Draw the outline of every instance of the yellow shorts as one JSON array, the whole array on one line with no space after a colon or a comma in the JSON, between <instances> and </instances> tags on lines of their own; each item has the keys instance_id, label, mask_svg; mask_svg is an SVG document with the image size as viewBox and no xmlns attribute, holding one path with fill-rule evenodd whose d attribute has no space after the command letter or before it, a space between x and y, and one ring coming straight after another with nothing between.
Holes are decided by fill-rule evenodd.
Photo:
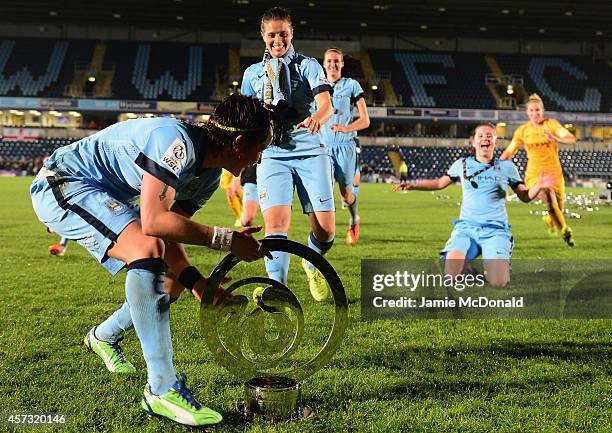
<instances>
[{"instance_id":1,"label":"yellow shorts","mask_svg":"<svg viewBox=\"0 0 612 433\"><path fill-rule=\"evenodd\" d=\"M234 177L229 171L225 170L223 170L220 179L220 186L222 189L226 189L230 188L233 182L234 178Z\"/></svg>"},{"instance_id":2,"label":"yellow shorts","mask_svg":"<svg viewBox=\"0 0 612 433\"><path fill-rule=\"evenodd\" d=\"M557 200L559 207L563 208L565 189L565 185L563 175L562 173L556 173L557 180L553 187ZM527 173L525 177L525 187L530 188L539 180L540 174L535 174Z\"/></svg>"}]
</instances>

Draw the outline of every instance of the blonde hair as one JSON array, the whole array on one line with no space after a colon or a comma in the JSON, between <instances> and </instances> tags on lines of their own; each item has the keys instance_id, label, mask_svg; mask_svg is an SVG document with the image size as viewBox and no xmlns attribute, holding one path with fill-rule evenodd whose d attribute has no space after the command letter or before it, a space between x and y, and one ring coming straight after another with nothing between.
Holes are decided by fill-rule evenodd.
<instances>
[{"instance_id":1,"label":"blonde hair","mask_svg":"<svg viewBox=\"0 0 612 433\"><path fill-rule=\"evenodd\" d=\"M327 49L324 54L324 57L329 53L331 52L339 54L341 57L342 62L344 56L343 52L340 48L334 47L330 47L332 48Z\"/></svg>"},{"instance_id":2,"label":"blonde hair","mask_svg":"<svg viewBox=\"0 0 612 433\"><path fill-rule=\"evenodd\" d=\"M542 107L543 108L544 106L543 101L540 96L536 93L532 93L534 94L529 95L528 102L527 100L526 106L533 102L534 103L539 103Z\"/></svg>"}]
</instances>

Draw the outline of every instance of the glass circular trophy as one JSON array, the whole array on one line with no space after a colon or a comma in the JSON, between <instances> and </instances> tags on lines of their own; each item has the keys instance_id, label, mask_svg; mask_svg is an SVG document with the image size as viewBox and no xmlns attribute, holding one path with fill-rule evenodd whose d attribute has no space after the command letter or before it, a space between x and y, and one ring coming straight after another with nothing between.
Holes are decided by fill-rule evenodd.
<instances>
[{"instance_id":1,"label":"glass circular trophy","mask_svg":"<svg viewBox=\"0 0 612 433\"><path fill-rule=\"evenodd\" d=\"M335 270L325 258L305 245L284 239L263 239L262 244L271 252L285 252L310 262L323 276L330 289L331 303L314 310L316 314L322 310L330 312L329 329L325 328L324 334L311 341L307 335L309 320L317 326L320 318L315 314L307 314L305 308L315 302L311 298L301 302L298 294L286 285L265 276L252 276L230 283L214 305L215 292L209 289L203 294L200 313L201 323L205 340L215 359L232 374L244 381L245 400L244 405L244 415L250 418L256 415L272 420L293 420L314 414L310 408L300 406L301 382L322 368L331 358L340 345L347 326L347 300L343 285ZM242 261L229 253L210 274L208 287L215 288L220 286L230 271ZM313 340L321 344L313 350ZM250 295L238 294L245 289ZM254 286L255 290L247 289Z\"/></svg>"}]
</instances>

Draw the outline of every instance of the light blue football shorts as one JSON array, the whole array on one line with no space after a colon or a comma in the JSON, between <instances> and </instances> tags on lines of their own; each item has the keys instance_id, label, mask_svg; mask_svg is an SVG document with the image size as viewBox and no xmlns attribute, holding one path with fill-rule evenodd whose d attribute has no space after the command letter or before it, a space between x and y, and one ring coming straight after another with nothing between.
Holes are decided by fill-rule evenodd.
<instances>
[{"instance_id":1,"label":"light blue football shorts","mask_svg":"<svg viewBox=\"0 0 612 433\"><path fill-rule=\"evenodd\" d=\"M264 158L257 167L257 186L260 206L263 212L272 207L283 205L292 205L294 194L294 189L296 189L304 214L321 211L335 211L331 162L329 154L322 154L314 156Z\"/></svg>"},{"instance_id":2,"label":"light blue football shorts","mask_svg":"<svg viewBox=\"0 0 612 433\"><path fill-rule=\"evenodd\" d=\"M69 239L74 240L88 250L92 256L113 275L117 274L126 264L119 260L108 256L107 251L127 225L140 218L140 211L138 206L133 203L125 203L118 200L99 188L80 181L63 182L54 176L36 178L31 186L30 192L34 210L40 221L56 233Z\"/></svg>"},{"instance_id":3,"label":"light blue football shorts","mask_svg":"<svg viewBox=\"0 0 612 433\"><path fill-rule=\"evenodd\" d=\"M482 259L503 259L509 261L512 254L514 243L513 238L510 232L509 228L503 228L494 226L478 225L466 221L456 220L450 237L441 253L441 257L445 257L447 252L452 251L456 251L460 252L466 256L467 260L471 261L482 255Z\"/></svg>"},{"instance_id":4,"label":"light blue football shorts","mask_svg":"<svg viewBox=\"0 0 612 433\"><path fill-rule=\"evenodd\" d=\"M333 177L343 188L352 190L353 182L357 169L357 157L354 143L348 143L344 144L337 144L328 147L328 151L332 160L333 168Z\"/></svg>"},{"instance_id":5,"label":"light blue football shorts","mask_svg":"<svg viewBox=\"0 0 612 433\"><path fill-rule=\"evenodd\" d=\"M243 205L247 201L258 201L257 185L252 183L245 183L243 187Z\"/></svg>"}]
</instances>

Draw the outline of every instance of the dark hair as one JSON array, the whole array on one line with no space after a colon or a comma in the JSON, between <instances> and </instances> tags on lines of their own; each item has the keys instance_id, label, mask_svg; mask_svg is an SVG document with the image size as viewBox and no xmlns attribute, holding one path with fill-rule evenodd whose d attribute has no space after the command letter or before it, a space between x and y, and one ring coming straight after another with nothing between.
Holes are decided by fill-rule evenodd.
<instances>
[{"instance_id":1,"label":"dark hair","mask_svg":"<svg viewBox=\"0 0 612 433\"><path fill-rule=\"evenodd\" d=\"M279 20L283 20L288 22L291 28L293 28L292 23L290 12L289 10L284 8L278 7L272 7L263 13L261 20L260 28L262 33L264 32L264 23L271 21Z\"/></svg>"},{"instance_id":2,"label":"dark hair","mask_svg":"<svg viewBox=\"0 0 612 433\"><path fill-rule=\"evenodd\" d=\"M481 127L488 127L493 129L495 137L496 135L496 126L494 123L490 122L485 122L475 125L470 134L470 142L469 155L475 156L476 154L475 148L472 146L476 133L477 129Z\"/></svg>"},{"instance_id":3,"label":"dark hair","mask_svg":"<svg viewBox=\"0 0 612 433\"><path fill-rule=\"evenodd\" d=\"M235 93L231 95L218 105L208 121L198 125L206 132L209 143L208 150L214 153L220 153L225 148L233 143L237 136L244 135L248 144L255 144L262 143L269 136L272 119L270 111L266 109L262 102L256 98Z\"/></svg>"},{"instance_id":4,"label":"dark hair","mask_svg":"<svg viewBox=\"0 0 612 433\"><path fill-rule=\"evenodd\" d=\"M475 135L478 128L483 127L489 127L493 129L495 135L496 133L496 126L494 123L490 122L485 122L475 125L470 134L470 138L474 138Z\"/></svg>"}]
</instances>

